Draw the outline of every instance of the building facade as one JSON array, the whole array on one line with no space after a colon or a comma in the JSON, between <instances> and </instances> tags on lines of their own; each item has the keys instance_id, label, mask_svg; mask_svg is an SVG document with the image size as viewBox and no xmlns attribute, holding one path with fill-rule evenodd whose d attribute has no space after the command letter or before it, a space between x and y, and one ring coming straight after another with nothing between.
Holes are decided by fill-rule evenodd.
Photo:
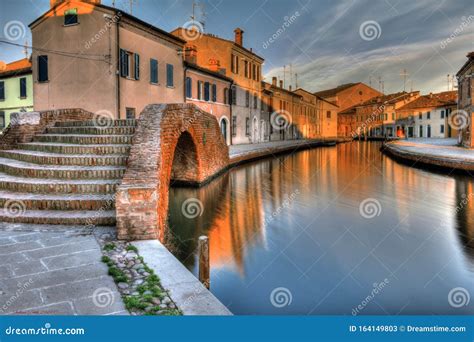
<instances>
[{"instance_id":1,"label":"building facade","mask_svg":"<svg viewBox=\"0 0 474 342\"><path fill-rule=\"evenodd\" d=\"M12 113L17 112L33 111L33 83L31 61L27 58L4 65L0 70L0 130L3 130L10 122L10 117Z\"/></svg>"},{"instance_id":2,"label":"building facade","mask_svg":"<svg viewBox=\"0 0 474 342\"><path fill-rule=\"evenodd\" d=\"M261 117L261 95L262 91L261 82L262 65L265 60L245 47L243 38L244 32L238 28L234 31L235 36L233 41L221 38L211 34L205 34L178 27L171 33L188 42L187 49L197 49L196 64L203 68L215 68L227 77L232 78L234 82L231 93L232 113L231 128L233 144L245 144L265 141L266 122Z\"/></svg>"},{"instance_id":3,"label":"building facade","mask_svg":"<svg viewBox=\"0 0 474 342\"><path fill-rule=\"evenodd\" d=\"M421 138L443 138L456 136L457 131L455 131L450 123L449 117L456 108L457 104L457 91L449 91L440 93L424 95L398 109L396 112L397 119L395 123L396 127L391 131L402 131L403 136Z\"/></svg>"},{"instance_id":4,"label":"building facade","mask_svg":"<svg viewBox=\"0 0 474 342\"><path fill-rule=\"evenodd\" d=\"M456 75L458 82L458 107L455 115L457 116L452 121L456 123L455 126L461 130L462 132L461 138L463 146L470 148L474 148L474 102L474 88L472 79L474 74L474 51L467 55L468 60L461 68Z\"/></svg>"},{"instance_id":5,"label":"building facade","mask_svg":"<svg viewBox=\"0 0 474 342\"><path fill-rule=\"evenodd\" d=\"M233 81L229 78L217 72L207 69L199 67L193 63L185 62L185 92L186 102L194 104L203 110L215 116L218 121L223 135L228 145L232 144L232 138L230 133L231 111L230 99L229 96Z\"/></svg>"},{"instance_id":6,"label":"building facade","mask_svg":"<svg viewBox=\"0 0 474 342\"><path fill-rule=\"evenodd\" d=\"M50 110L66 108L82 108L91 112L123 119L137 117L146 105L154 103L184 103L184 71L181 52L184 46L184 41L164 31L116 9L100 4L100 1L72 1L52 1L52 8L47 12L30 24L33 46L33 81L35 110Z\"/></svg>"}]
</instances>

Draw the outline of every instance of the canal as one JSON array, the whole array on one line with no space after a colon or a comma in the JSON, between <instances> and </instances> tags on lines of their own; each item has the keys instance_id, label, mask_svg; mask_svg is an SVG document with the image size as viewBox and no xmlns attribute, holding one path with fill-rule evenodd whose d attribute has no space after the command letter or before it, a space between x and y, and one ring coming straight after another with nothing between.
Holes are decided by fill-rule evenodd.
<instances>
[{"instance_id":1,"label":"canal","mask_svg":"<svg viewBox=\"0 0 474 342\"><path fill-rule=\"evenodd\" d=\"M170 194L169 228L165 244L189 270L197 275L196 247L199 235L209 235L211 263L211 291L235 314L367 315L372 314L474 314L474 265L474 194L474 179L469 176L440 174L403 165L381 154L378 142L353 142L330 148L318 148L241 165L201 189L172 188ZM195 208L186 208L191 203Z\"/></svg>"}]
</instances>

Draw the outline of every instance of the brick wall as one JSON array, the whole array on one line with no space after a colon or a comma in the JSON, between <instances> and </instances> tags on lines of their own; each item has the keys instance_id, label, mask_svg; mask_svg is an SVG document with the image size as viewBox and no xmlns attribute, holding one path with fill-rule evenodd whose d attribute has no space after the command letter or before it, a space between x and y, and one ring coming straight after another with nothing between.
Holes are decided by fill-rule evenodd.
<instances>
[{"instance_id":1,"label":"brick wall","mask_svg":"<svg viewBox=\"0 0 474 342\"><path fill-rule=\"evenodd\" d=\"M12 113L10 125L5 129L2 136L0 136L0 150L11 149L15 149L18 143L30 143L35 135L43 133L47 127L51 127L57 122L58 122L93 120L94 114L81 109L75 109L65 109L49 111L35 112L28 112Z\"/></svg>"},{"instance_id":2,"label":"brick wall","mask_svg":"<svg viewBox=\"0 0 474 342\"><path fill-rule=\"evenodd\" d=\"M131 149L127 170L116 196L117 226L119 238L128 240L155 239L163 240L166 227L168 207L168 194L170 182L175 181L190 183L197 185L204 183L229 165L228 148L220 131L218 123L214 116L201 110L192 104L148 105L140 116Z\"/></svg>"}]
</instances>

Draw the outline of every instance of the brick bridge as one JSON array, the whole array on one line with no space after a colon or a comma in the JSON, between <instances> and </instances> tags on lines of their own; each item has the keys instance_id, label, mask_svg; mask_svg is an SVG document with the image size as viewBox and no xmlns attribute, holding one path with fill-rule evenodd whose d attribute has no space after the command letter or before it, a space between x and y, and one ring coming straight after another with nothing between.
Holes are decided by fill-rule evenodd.
<instances>
[{"instance_id":1,"label":"brick bridge","mask_svg":"<svg viewBox=\"0 0 474 342\"><path fill-rule=\"evenodd\" d=\"M171 182L199 185L211 179L229 165L229 153L215 117L190 104L171 104L167 105L148 105L137 120L103 120L92 113L79 109L72 109L16 114L0 139L0 222L66 225L117 225L119 238L128 240L147 239L163 239L166 226L168 206L168 191Z\"/></svg>"},{"instance_id":2,"label":"brick bridge","mask_svg":"<svg viewBox=\"0 0 474 342\"><path fill-rule=\"evenodd\" d=\"M120 239L134 240L147 239L158 239L163 240L167 222L169 183L183 183L200 185L210 180L229 165L229 152L215 117L199 109L191 104L170 104L168 105L148 105L140 116L131 148L127 169L116 195L116 210L118 235Z\"/></svg>"}]
</instances>

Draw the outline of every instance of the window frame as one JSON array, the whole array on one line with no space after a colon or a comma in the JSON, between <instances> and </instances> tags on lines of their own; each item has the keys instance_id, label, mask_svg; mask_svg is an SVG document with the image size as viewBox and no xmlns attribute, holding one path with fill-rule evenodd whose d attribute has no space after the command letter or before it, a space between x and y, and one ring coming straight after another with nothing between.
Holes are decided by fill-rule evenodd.
<instances>
[{"instance_id":1,"label":"window frame","mask_svg":"<svg viewBox=\"0 0 474 342\"><path fill-rule=\"evenodd\" d=\"M49 82L49 64L48 55L39 55L38 57L37 55L37 59L38 67L37 65L38 71L38 77L37 79L39 83L44 83ZM42 74L46 74L44 78L43 79Z\"/></svg>"},{"instance_id":2,"label":"window frame","mask_svg":"<svg viewBox=\"0 0 474 342\"><path fill-rule=\"evenodd\" d=\"M5 101L6 97L5 85L5 81L1 80L0 81L0 101Z\"/></svg>"},{"instance_id":3,"label":"window frame","mask_svg":"<svg viewBox=\"0 0 474 342\"><path fill-rule=\"evenodd\" d=\"M26 99L27 97L27 78L25 77L21 77L20 79L19 77L20 95L20 99Z\"/></svg>"},{"instance_id":4,"label":"window frame","mask_svg":"<svg viewBox=\"0 0 474 342\"><path fill-rule=\"evenodd\" d=\"M166 86L169 88L174 88L174 65L168 63L166 66Z\"/></svg>"},{"instance_id":5,"label":"window frame","mask_svg":"<svg viewBox=\"0 0 474 342\"><path fill-rule=\"evenodd\" d=\"M77 8L72 8L64 11L64 21L63 26L65 27L79 25L78 12ZM75 18L75 22L68 22L68 17L71 18ZM73 14L68 14L68 12L76 12Z\"/></svg>"},{"instance_id":6,"label":"window frame","mask_svg":"<svg viewBox=\"0 0 474 342\"><path fill-rule=\"evenodd\" d=\"M150 59L150 83L156 85L160 84L159 83L159 64L158 60L151 58Z\"/></svg>"}]
</instances>

